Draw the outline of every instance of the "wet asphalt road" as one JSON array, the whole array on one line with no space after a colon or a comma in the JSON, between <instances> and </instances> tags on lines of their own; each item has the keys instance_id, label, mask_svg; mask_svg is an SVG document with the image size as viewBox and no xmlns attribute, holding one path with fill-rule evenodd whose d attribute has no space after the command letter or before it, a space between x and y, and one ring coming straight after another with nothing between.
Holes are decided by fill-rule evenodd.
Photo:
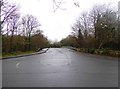
<instances>
[{"instance_id":1,"label":"wet asphalt road","mask_svg":"<svg viewBox=\"0 0 120 89\"><path fill-rule=\"evenodd\" d=\"M117 58L108 57L95 55L87 54L76 52L72 50L65 48L50 48L47 52L42 54L24 57L17 58L11 59L3 60L3 87L117 87L118 85L118 63Z\"/></svg>"}]
</instances>

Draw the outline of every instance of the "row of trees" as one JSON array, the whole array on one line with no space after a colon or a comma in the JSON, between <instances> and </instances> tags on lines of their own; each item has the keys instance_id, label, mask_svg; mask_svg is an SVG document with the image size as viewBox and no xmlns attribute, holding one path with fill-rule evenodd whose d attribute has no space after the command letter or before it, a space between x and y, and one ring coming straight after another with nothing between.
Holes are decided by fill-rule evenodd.
<instances>
[{"instance_id":1,"label":"row of trees","mask_svg":"<svg viewBox=\"0 0 120 89\"><path fill-rule=\"evenodd\" d=\"M32 16L34 15L29 15L29 14L22 17L20 16L19 7L16 5L11 4L7 1L6 0L1 0L3 1L0 1L1 12L0 16L1 18L0 25L1 23L2 44L2 51L5 52L23 51L37 50L39 48L43 48L48 46L49 44L49 42L47 38L45 37L40 29L41 24L39 22L36 17Z\"/></svg>"},{"instance_id":2,"label":"row of trees","mask_svg":"<svg viewBox=\"0 0 120 89\"><path fill-rule=\"evenodd\" d=\"M120 41L120 35L119 31L120 29L118 27L119 23L118 25L118 15L117 11L113 11L115 10L109 8L105 5L97 5L92 8L90 12L83 12L79 18L78 18L76 22L72 27L73 31L71 36L69 36L66 38L61 40L61 44L63 45L70 45L75 47L88 48L95 48L99 49L104 48L115 49L119 49L120 51L120 45L119 47ZM65 43L66 41L66 44Z\"/></svg>"}]
</instances>

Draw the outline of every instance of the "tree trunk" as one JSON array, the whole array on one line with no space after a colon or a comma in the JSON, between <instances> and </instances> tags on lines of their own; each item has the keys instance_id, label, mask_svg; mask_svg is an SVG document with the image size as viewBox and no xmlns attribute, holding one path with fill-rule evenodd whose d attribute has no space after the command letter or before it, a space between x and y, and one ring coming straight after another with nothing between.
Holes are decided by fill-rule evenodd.
<instances>
[{"instance_id":1,"label":"tree trunk","mask_svg":"<svg viewBox=\"0 0 120 89\"><path fill-rule=\"evenodd\" d=\"M13 43L12 45L13 41L13 31L12 34L10 38L10 52L13 52Z\"/></svg>"},{"instance_id":2,"label":"tree trunk","mask_svg":"<svg viewBox=\"0 0 120 89\"><path fill-rule=\"evenodd\" d=\"M29 33L28 41L29 45L28 43L28 49L30 52L31 48L31 35Z\"/></svg>"}]
</instances>

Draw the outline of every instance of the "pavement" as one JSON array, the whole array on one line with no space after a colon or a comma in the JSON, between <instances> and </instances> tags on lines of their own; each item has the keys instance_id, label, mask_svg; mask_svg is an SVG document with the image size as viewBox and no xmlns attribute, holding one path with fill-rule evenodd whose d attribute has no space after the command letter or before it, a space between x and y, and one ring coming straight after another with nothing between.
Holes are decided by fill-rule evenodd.
<instances>
[{"instance_id":1,"label":"pavement","mask_svg":"<svg viewBox=\"0 0 120 89\"><path fill-rule=\"evenodd\" d=\"M49 48L49 49L46 53L42 54L27 56L20 57L16 58L11 58L8 60L3 60L2 63L3 74L2 79L3 77L3 84L2 82L3 87L118 87L118 59L116 58L104 56L88 54L77 52L76 51L65 48Z\"/></svg>"}]
</instances>

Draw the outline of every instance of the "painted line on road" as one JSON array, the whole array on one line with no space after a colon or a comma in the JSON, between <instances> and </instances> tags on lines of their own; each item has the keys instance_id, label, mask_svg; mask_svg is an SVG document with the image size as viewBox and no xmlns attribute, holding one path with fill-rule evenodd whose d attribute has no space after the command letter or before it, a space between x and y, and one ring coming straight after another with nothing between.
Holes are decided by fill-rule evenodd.
<instances>
[{"instance_id":1,"label":"painted line on road","mask_svg":"<svg viewBox=\"0 0 120 89\"><path fill-rule=\"evenodd\" d=\"M19 68L19 66L21 62L19 62L16 64L16 68Z\"/></svg>"}]
</instances>

